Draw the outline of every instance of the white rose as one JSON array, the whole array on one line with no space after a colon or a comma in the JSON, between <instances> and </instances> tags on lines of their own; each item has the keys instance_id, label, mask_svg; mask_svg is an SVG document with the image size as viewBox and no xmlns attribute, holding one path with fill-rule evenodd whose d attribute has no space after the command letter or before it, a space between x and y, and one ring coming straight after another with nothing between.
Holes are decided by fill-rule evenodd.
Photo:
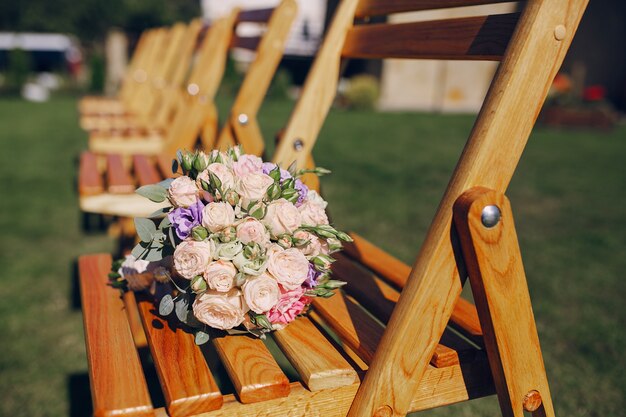
<instances>
[{"instance_id":1,"label":"white rose","mask_svg":"<svg viewBox=\"0 0 626 417\"><path fill-rule=\"evenodd\" d=\"M262 159L254 155L245 154L240 156L239 156L237 161L232 164L233 171L238 177L242 177L248 174L253 173L261 173L263 163Z\"/></svg>"},{"instance_id":2,"label":"white rose","mask_svg":"<svg viewBox=\"0 0 626 417\"><path fill-rule=\"evenodd\" d=\"M285 199L281 198L270 203L267 207L266 214L262 221L274 236L279 236L283 234L291 234L302 225L302 218L298 209L290 202Z\"/></svg>"},{"instance_id":3,"label":"white rose","mask_svg":"<svg viewBox=\"0 0 626 417\"><path fill-rule=\"evenodd\" d=\"M204 278L210 289L221 292L228 292L234 285L234 280L237 270L233 264L228 261L218 260L209 264L204 274Z\"/></svg>"},{"instance_id":4,"label":"white rose","mask_svg":"<svg viewBox=\"0 0 626 417\"><path fill-rule=\"evenodd\" d=\"M270 241L269 233L262 223L253 217L247 217L236 227L237 233L237 238L244 244L251 242L255 242L264 247L268 245Z\"/></svg>"},{"instance_id":5,"label":"white rose","mask_svg":"<svg viewBox=\"0 0 626 417\"><path fill-rule=\"evenodd\" d=\"M211 327L224 330L234 328L243 322L245 317L245 313L249 310L239 290L234 289L227 293L208 291L197 297L193 304L193 312L195 317L201 322L206 324Z\"/></svg>"},{"instance_id":6,"label":"white rose","mask_svg":"<svg viewBox=\"0 0 626 417\"><path fill-rule=\"evenodd\" d=\"M289 290L293 290L301 286L307 277L309 269L309 263L305 256L297 248L290 248L281 252L275 251L269 258L267 266L268 270L285 289Z\"/></svg>"},{"instance_id":7,"label":"white rose","mask_svg":"<svg viewBox=\"0 0 626 417\"><path fill-rule=\"evenodd\" d=\"M284 248L279 245L275 243L272 243L267 247L266 252L266 257L268 258L277 253L285 251L284 250Z\"/></svg>"},{"instance_id":8,"label":"white rose","mask_svg":"<svg viewBox=\"0 0 626 417\"><path fill-rule=\"evenodd\" d=\"M198 196L199 190L195 182L190 178L186 176L180 176L172 181L168 190L168 196L173 205L180 207L188 207L196 203Z\"/></svg>"},{"instance_id":9,"label":"white rose","mask_svg":"<svg viewBox=\"0 0 626 417\"><path fill-rule=\"evenodd\" d=\"M217 250L216 250L214 258L230 261L238 254L242 251L243 247L242 243L238 241L223 243L217 246Z\"/></svg>"},{"instance_id":10,"label":"white rose","mask_svg":"<svg viewBox=\"0 0 626 417\"><path fill-rule=\"evenodd\" d=\"M199 242L192 240L188 240L180 243L176 248L174 252L174 266L176 271L185 278L191 279L198 275L203 275L209 263L212 259L214 247L208 242L204 241Z\"/></svg>"},{"instance_id":11,"label":"white rose","mask_svg":"<svg viewBox=\"0 0 626 417\"><path fill-rule=\"evenodd\" d=\"M329 252L328 244L323 240L316 235L307 231L299 230L293 234L294 238L310 242L307 244L297 245L297 247L307 258L316 256L320 254L328 254Z\"/></svg>"},{"instance_id":12,"label":"white rose","mask_svg":"<svg viewBox=\"0 0 626 417\"><path fill-rule=\"evenodd\" d=\"M325 224L329 224L329 221L324 209L322 206L310 201L305 201L298 209L301 216L302 224L314 226Z\"/></svg>"},{"instance_id":13,"label":"white rose","mask_svg":"<svg viewBox=\"0 0 626 417\"><path fill-rule=\"evenodd\" d=\"M260 256L253 259L248 259L242 251L235 256L232 261L239 271L245 274L250 275L257 276L263 273L267 268L267 256Z\"/></svg>"},{"instance_id":14,"label":"white rose","mask_svg":"<svg viewBox=\"0 0 626 417\"><path fill-rule=\"evenodd\" d=\"M257 277L247 279L242 288L244 299L251 310L259 314L265 313L266 312L276 305L280 297L280 293L277 281L269 275L264 273Z\"/></svg>"},{"instance_id":15,"label":"white rose","mask_svg":"<svg viewBox=\"0 0 626 417\"><path fill-rule=\"evenodd\" d=\"M214 233L217 232L233 224L235 220L235 214L233 208L228 203L222 202L212 202L204 207L203 212L202 225Z\"/></svg>"},{"instance_id":16,"label":"white rose","mask_svg":"<svg viewBox=\"0 0 626 417\"><path fill-rule=\"evenodd\" d=\"M250 173L236 179L235 189L240 194L241 198L242 207L247 208L251 201L260 201L265 195L269 186L273 184L274 180L270 177L262 173Z\"/></svg>"},{"instance_id":17,"label":"white rose","mask_svg":"<svg viewBox=\"0 0 626 417\"><path fill-rule=\"evenodd\" d=\"M322 207L325 210L328 204L315 190L309 190L307 194L307 196L306 201L307 201Z\"/></svg>"}]
</instances>

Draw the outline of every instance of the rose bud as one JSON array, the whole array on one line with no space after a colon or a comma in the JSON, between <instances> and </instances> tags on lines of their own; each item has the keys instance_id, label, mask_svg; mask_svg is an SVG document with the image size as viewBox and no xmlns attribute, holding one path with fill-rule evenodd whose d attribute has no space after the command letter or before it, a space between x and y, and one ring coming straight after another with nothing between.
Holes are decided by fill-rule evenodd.
<instances>
[{"instance_id":1,"label":"rose bud","mask_svg":"<svg viewBox=\"0 0 626 417\"><path fill-rule=\"evenodd\" d=\"M219 233L219 240L224 243L232 242L233 241L237 238L236 233L236 229L233 225L229 227L225 228Z\"/></svg>"},{"instance_id":2,"label":"rose bud","mask_svg":"<svg viewBox=\"0 0 626 417\"><path fill-rule=\"evenodd\" d=\"M229 189L229 190L225 192L225 196L224 200L230 204L230 205L235 206L239 203L240 198L238 193L232 189Z\"/></svg>"},{"instance_id":3,"label":"rose bud","mask_svg":"<svg viewBox=\"0 0 626 417\"><path fill-rule=\"evenodd\" d=\"M209 233L207 229L205 227L201 226L197 226L192 229L192 236L194 240L198 241L202 241L206 239L208 237Z\"/></svg>"},{"instance_id":4,"label":"rose bud","mask_svg":"<svg viewBox=\"0 0 626 417\"><path fill-rule=\"evenodd\" d=\"M293 243L291 236L287 235L283 235L278 238L277 243L284 249L288 249L292 247Z\"/></svg>"},{"instance_id":5,"label":"rose bud","mask_svg":"<svg viewBox=\"0 0 626 417\"><path fill-rule=\"evenodd\" d=\"M198 276L194 277L191 284L191 289L196 293L200 293L206 291L207 287L207 284L205 280L202 276L198 275Z\"/></svg>"},{"instance_id":6,"label":"rose bud","mask_svg":"<svg viewBox=\"0 0 626 417\"><path fill-rule=\"evenodd\" d=\"M194 160L193 163L193 167L199 172L204 170L207 166L207 162L205 157L203 153L201 152L196 155Z\"/></svg>"},{"instance_id":7,"label":"rose bud","mask_svg":"<svg viewBox=\"0 0 626 417\"><path fill-rule=\"evenodd\" d=\"M276 183L274 183L268 188L267 193L269 200L274 200L280 197L281 195L281 187Z\"/></svg>"},{"instance_id":8,"label":"rose bud","mask_svg":"<svg viewBox=\"0 0 626 417\"><path fill-rule=\"evenodd\" d=\"M330 269L331 265L334 261L331 257L322 254L315 257L311 259L311 261L314 265L317 270L323 272L327 271Z\"/></svg>"},{"instance_id":9,"label":"rose bud","mask_svg":"<svg viewBox=\"0 0 626 417\"><path fill-rule=\"evenodd\" d=\"M184 170L187 172L191 170L193 166L193 157L190 153L186 153L182 155L182 159L181 164Z\"/></svg>"},{"instance_id":10,"label":"rose bud","mask_svg":"<svg viewBox=\"0 0 626 417\"><path fill-rule=\"evenodd\" d=\"M254 260L260 256L262 251L260 246L258 243L254 242L249 242L251 243L246 244L243 251L246 258L250 260Z\"/></svg>"}]
</instances>

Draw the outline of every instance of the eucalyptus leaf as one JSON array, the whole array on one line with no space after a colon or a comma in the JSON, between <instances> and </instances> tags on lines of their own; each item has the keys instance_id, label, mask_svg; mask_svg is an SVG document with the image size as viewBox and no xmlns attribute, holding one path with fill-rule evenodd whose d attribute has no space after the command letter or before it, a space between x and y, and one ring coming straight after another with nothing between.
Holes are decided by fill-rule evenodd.
<instances>
[{"instance_id":1,"label":"eucalyptus leaf","mask_svg":"<svg viewBox=\"0 0 626 417\"><path fill-rule=\"evenodd\" d=\"M295 177L297 173L296 169L297 165L297 161L294 160L290 165L287 170L292 176L293 177Z\"/></svg>"},{"instance_id":2,"label":"eucalyptus leaf","mask_svg":"<svg viewBox=\"0 0 626 417\"><path fill-rule=\"evenodd\" d=\"M165 228L170 226L171 224L169 217L165 216L159 224L158 227L159 230L161 230Z\"/></svg>"},{"instance_id":3,"label":"eucalyptus leaf","mask_svg":"<svg viewBox=\"0 0 626 417\"><path fill-rule=\"evenodd\" d=\"M160 218L164 216L170 211L171 207L164 207L158 209L149 215L148 218Z\"/></svg>"},{"instance_id":4,"label":"eucalyptus leaf","mask_svg":"<svg viewBox=\"0 0 626 417\"><path fill-rule=\"evenodd\" d=\"M175 304L175 313L177 317L181 322L185 323L187 320L189 310L188 309L189 303L189 299L187 295L186 295L176 301Z\"/></svg>"},{"instance_id":5,"label":"eucalyptus leaf","mask_svg":"<svg viewBox=\"0 0 626 417\"><path fill-rule=\"evenodd\" d=\"M210 338L209 334L208 334L203 331L199 330L195 335L194 341L196 345L201 345L207 343L210 339Z\"/></svg>"},{"instance_id":6,"label":"eucalyptus leaf","mask_svg":"<svg viewBox=\"0 0 626 417\"><path fill-rule=\"evenodd\" d=\"M170 294L166 294L161 300L159 304L159 314L162 316L166 316L170 314L174 309L175 304L171 295Z\"/></svg>"},{"instance_id":7,"label":"eucalyptus leaf","mask_svg":"<svg viewBox=\"0 0 626 417\"><path fill-rule=\"evenodd\" d=\"M137 259L142 259L143 255L147 252L149 246L149 242L141 242L135 246L131 252L131 255L135 257Z\"/></svg>"},{"instance_id":8,"label":"eucalyptus leaf","mask_svg":"<svg viewBox=\"0 0 626 417\"><path fill-rule=\"evenodd\" d=\"M167 190L170 186L174 179L175 178L168 178L163 180L156 184Z\"/></svg>"},{"instance_id":9,"label":"eucalyptus leaf","mask_svg":"<svg viewBox=\"0 0 626 417\"><path fill-rule=\"evenodd\" d=\"M164 201L167 197L167 189L159 184L153 184L147 185L141 187L136 190L136 193L151 200L151 201L159 203Z\"/></svg>"},{"instance_id":10,"label":"eucalyptus leaf","mask_svg":"<svg viewBox=\"0 0 626 417\"><path fill-rule=\"evenodd\" d=\"M134 222L137 233L143 242L149 242L153 239L153 235L156 233L157 229L152 220L144 218L135 218Z\"/></svg>"}]
</instances>

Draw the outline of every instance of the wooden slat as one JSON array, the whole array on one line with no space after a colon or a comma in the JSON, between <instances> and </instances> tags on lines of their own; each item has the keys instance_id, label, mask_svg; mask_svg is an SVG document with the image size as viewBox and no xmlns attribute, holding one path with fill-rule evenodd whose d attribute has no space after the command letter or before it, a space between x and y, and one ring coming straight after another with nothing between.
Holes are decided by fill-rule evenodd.
<instances>
[{"instance_id":1,"label":"wooden slat","mask_svg":"<svg viewBox=\"0 0 626 417\"><path fill-rule=\"evenodd\" d=\"M156 158L157 165L160 173L163 178L173 178L178 175L172 172L172 168L173 158L165 154L159 154Z\"/></svg>"},{"instance_id":2,"label":"wooden slat","mask_svg":"<svg viewBox=\"0 0 626 417\"><path fill-rule=\"evenodd\" d=\"M240 335L213 339L216 350L234 386L240 401L245 404L264 401L289 395L290 389L289 382L266 347L260 339Z\"/></svg>"},{"instance_id":3,"label":"wooden slat","mask_svg":"<svg viewBox=\"0 0 626 417\"><path fill-rule=\"evenodd\" d=\"M170 417L182 417L217 409L221 407L223 399L201 351L194 343L194 336L180 328L174 328L165 320L153 313L155 306L153 300L148 295L137 295L139 310L150 349L161 384Z\"/></svg>"},{"instance_id":4,"label":"wooden slat","mask_svg":"<svg viewBox=\"0 0 626 417\"><path fill-rule=\"evenodd\" d=\"M82 196L86 196L100 194L104 191L104 186L102 177L97 166L97 157L92 153L86 151L81 153L79 167L79 177L78 181L79 187L79 194Z\"/></svg>"},{"instance_id":5,"label":"wooden slat","mask_svg":"<svg viewBox=\"0 0 626 417\"><path fill-rule=\"evenodd\" d=\"M143 155L133 155L133 163L134 173L137 180L140 186L148 185L157 183L161 181L161 177L156 169L147 156Z\"/></svg>"},{"instance_id":6,"label":"wooden slat","mask_svg":"<svg viewBox=\"0 0 626 417\"><path fill-rule=\"evenodd\" d=\"M106 176L107 180L108 192L115 194L127 194L135 192L135 185L131 177L124 166L122 156L118 154L106 154L107 166Z\"/></svg>"},{"instance_id":7,"label":"wooden slat","mask_svg":"<svg viewBox=\"0 0 626 417\"><path fill-rule=\"evenodd\" d=\"M455 60L500 60L505 51L519 17L518 13L505 14L409 23L361 25L349 29L342 53L344 57L373 59L388 58L450 59Z\"/></svg>"},{"instance_id":8,"label":"wooden slat","mask_svg":"<svg viewBox=\"0 0 626 417\"><path fill-rule=\"evenodd\" d=\"M390 282L398 288L403 288L411 271L411 267L388 253L382 250L364 238L355 233L351 232L350 235L353 239L353 243L348 243L344 245L344 253L363 264L381 277ZM477 344L482 345L482 332L475 306L471 303L463 298L459 298L450 320L450 324Z\"/></svg>"},{"instance_id":9,"label":"wooden slat","mask_svg":"<svg viewBox=\"0 0 626 417\"><path fill-rule=\"evenodd\" d=\"M356 17L361 18L371 16L376 16L413 11L417 11L446 8L470 6L508 2L513 0L361 0L356 10Z\"/></svg>"},{"instance_id":10,"label":"wooden slat","mask_svg":"<svg viewBox=\"0 0 626 417\"><path fill-rule=\"evenodd\" d=\"M263 9L243 10L239 12L237 18L237 22L268 22L275 8L265 8Z\"/></svg>"},{"instance_id":11,"label":"wooden slat","mask_svg":"<svg viewBox=\"0 0 626 417\"><path fill-rule=\"evenodd\" d=\"M155 416L141 365L133 340L121 297L119 291L107 285L112 260L109 254L100 254L79 257L79 275L85 333L92 397L95 416Z\"/></svg>"},{"instance_id":12,"label":"wooden slat","mask_svg":"<svg viewBox=\"0 0 626 417\"><path fill-rule=\"evenodd\" d=\"M256 51L261 40L261 37L258 36L250 37L234 36L231 45L234 48L240 48L249 50Z\"/></svg>"},{"instance_id":13,"label":"wooden slat","mask_svg":"<svg viewBox=\"0 0 626 417\"><path fill-rule=\"evenodd\" d=\"M356 372L341 355L307 317L301 317L291 323L284 329L274 332L274 338L291 363L300 375L305 385L312 391L317 391L341 386L354 384L358 377Z\"/></svg>"}]
</instances>

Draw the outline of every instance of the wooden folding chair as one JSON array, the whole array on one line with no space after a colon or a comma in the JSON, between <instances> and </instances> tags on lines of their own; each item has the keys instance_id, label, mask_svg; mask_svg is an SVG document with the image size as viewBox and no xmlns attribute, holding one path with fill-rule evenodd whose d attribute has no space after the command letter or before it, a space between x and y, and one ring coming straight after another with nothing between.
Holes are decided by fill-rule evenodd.
<instances>
[{"instance_id":1,"label":"wooden folding chair","mask_svg":"<svg viewBox=\"0 0 626 417\"><path fill-rule=\"evenodd\" d=\"M213 101L223 74L229 48L244 48L256 51L256 57L247 70L244 81L236 97L234 109L238 110L237 133L236 141L254 153L261 154L265 146L256 121L256 115L282 57L287 36L296 14L296 4L294 0L284 0L274 9L235 11L221 26L213 27L210 32L189 80L186 96L179 100L177 111L166 140L159 141L142 138L110 138L99 140L92 137L91 152L84 152L81 156L79 171L79 193L80 207L84 212L129 217L146 216L159 206L133 193L137 186L152 184L171 176L171 160L178 149L193 149L200 134L206 149L213 149L217 132L217 113ZM251 38L234 35L234 29L238 24L251 22L267 24L267 28L262 37ZM231 130L232 118L231 116L222 130ZM124 156L130 156L130 168L124 165ZM245 123L241 123L243 115L247 118Z\"/></svg>"},{"instance_id":2,"label":"wooden folding chair","mask_svg":"<svg viewBox=\"0 0 626 417\"><path fill-rule=\"evenodd\" d=\"M106 96L84 96L79 102L78 110L80 114L123 114L126 110L129 102L131 101L139 86L147 82L149 74L153 67L154 63L155 51L162 51L163 43L162 45L164 28L155 28L144 31L140 37L133 55L124 76L122 84L117 96L108 97Z\"/></svg>"},{"instance_id":3,"label":"wooden folding chair","mask_svg":"<svg viewBox=\"0 0 626 417\"><path fill-rule=\"evenodd\" d=\"M224 395L218 390L203 354L193 344L193 336L155 316L152 300L142 295L137 301L145 333L165 397L166 409L153 410L120 295L106 285L111 260L106 254L82 257L79 263L81 288L95 415L127 411L127 415L214 416L300 415L331 416L395 416L497 393L503 416L523 417L525 410L536 417L554 415L509 203L504 194L552 80L562 62L588 1L584 0L528 0L521 14L475 17L396 24L355 24L369 17L407 11L491 3L487 0L342 0L276 154L275 161L303 163L313 145L334 97L341 57L384 58L502 59L461 158L412 269L358 236L333 266L336 277L348 281L345 291L328 299L315 299L312 313L271 336L298 373L298 380L290 383L262 342L245 336L228 336L211 341L232 382L236 393ZM477 307L458 297L468 274ZM128 306L134 302L134 293L124 296ZM448 325L457 332L445 331Z\"/></svg>"}]
</instances>

